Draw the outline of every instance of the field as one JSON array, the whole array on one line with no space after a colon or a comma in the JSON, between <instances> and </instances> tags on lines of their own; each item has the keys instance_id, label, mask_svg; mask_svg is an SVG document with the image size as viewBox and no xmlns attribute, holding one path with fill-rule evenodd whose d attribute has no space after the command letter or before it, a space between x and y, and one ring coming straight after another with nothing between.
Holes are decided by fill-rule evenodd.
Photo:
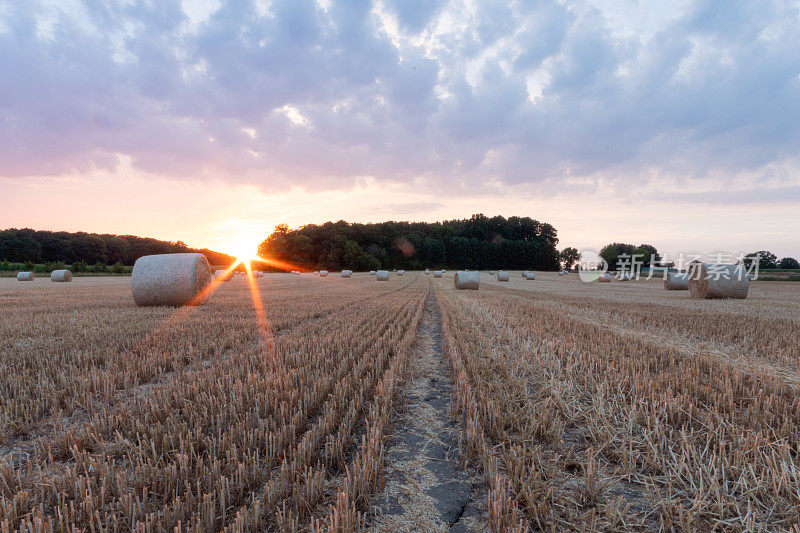
<instances>
[{"instance_id":1,"label":"field","mask_svg":"<svg viewBox=\"0 0 800 533\"><path fill-rule=\"evenodd\" d=\"M348 279L276 274L224 282L205 305L194 308L135 308L128 278L85 277L68 284L0 279L0 526L1 530L150 531L340 531L448 530L460 531L589 530L672 530L783 531L800 523L800 286L789 282L752 283L747 300L691 300L686 291L664 291L660 280L586 284L572 275L541 273L531 282L512 271L510 283L499 283L483 273L479 291L455 291L451 273L435 280L415 271L381 284L361 272Z\"/></svg>"}]
</instances>

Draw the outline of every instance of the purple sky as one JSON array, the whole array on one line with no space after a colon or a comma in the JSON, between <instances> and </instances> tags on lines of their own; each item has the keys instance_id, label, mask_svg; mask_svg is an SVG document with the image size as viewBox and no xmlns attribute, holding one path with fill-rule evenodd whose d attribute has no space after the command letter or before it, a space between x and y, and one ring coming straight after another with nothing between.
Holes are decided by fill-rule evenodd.
<instances>
[{"instance_id":1,"label":"purple sky","mask_svg":"<svg viewBox=\"0 0 800 533\"><path fill-rule=\"evenodd\" d=\"M259 241L281 221L293 226L332 219L375 221L390 219L430 220L467 217L473 213L532 216L557 226L562 245L597 248L612 240L651 243L668 252L770 249L781 256L800 253L800 2L519 1L506 8L494 1L386 0L375 2L302 1L60 2L6 2L0 10L0 226L143 234L224 250Z\"/></svg>"}]
</instances>

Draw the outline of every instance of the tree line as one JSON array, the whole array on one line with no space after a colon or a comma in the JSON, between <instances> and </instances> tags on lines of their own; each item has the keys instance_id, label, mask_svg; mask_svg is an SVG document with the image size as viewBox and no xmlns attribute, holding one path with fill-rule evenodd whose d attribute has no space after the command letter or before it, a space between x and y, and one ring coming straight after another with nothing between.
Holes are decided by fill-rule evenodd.
<instances>
[{"instance_id":1,"label":"tree line","mask_svg":"<svg viewBox=\"0 0 800 533\"><path fill-rule=\"evenodd\" d=\"M560 269L557 232L553 226L528 217L488 217L482 214L475 214L471 218L430 223L414 222L350 223L343 221L307 225L293 230L284 224L276 227L274 232L258 247L259 255L290 263L297 268L339 270L346 268L363 271L385 268L393 268L415 270L427 268L463 269L518 269L555 270Z\"/></svg>"},{"instance_id":2,"label":"tree line","mask_svg":"<svg viewBox=\"0 0 800 533\"><path fill-rule=\"evenodd\" d=\"M57 263L95 265L110 265L115 264L131 266L140 256L158 254L196 252L203 253L212 265L228 265L234 260L231 256L206 249L194 249L179 241L175 242L163 241L151 238L126 235L98 234L81 232L71 233L12 228L0 231L0 261L20 263Z\"/></svg>"}]
</instances>

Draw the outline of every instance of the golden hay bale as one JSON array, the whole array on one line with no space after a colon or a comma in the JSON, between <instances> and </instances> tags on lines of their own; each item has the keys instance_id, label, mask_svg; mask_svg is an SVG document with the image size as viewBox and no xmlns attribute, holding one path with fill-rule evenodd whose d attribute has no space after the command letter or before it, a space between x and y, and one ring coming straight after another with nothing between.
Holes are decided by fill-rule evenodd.
<instances>
[{"instance_id":1,"label":"golden hay bale","mask_svg":"<svg viewBox=\"0 0 800 533\"><path fill-rule=\"evenodd\" d=\"M35 277L35 275L33 271L25 271L23 272L18 272L17 276L17 280L20 281L32 281Z\"/></svg>"},{"instance_id":2,"label":"golden hay bale","mask_svg":"<svg viewBox=\"0 0 800 533\"><path fill-rule=\"evenodd\" d=\"M535 273L533 272L525 272L524 274L524 278L527 280L535 280Z\"/></svg>"},{"instance_id":3,"label":"golden hay bale","mask_svg":"<svg viewBox=\"0 0 800 533\"><path fill-rule=\"evenodd\" d=\"M434 271L433 273L433 277L436 278L442 278L443 272L444 271Z\"/></svg>"},{"instance_id":4,"label":"golden hay bale","mask_svg":"<svg viewBox=\"0 0 800 533\"><path fill-rule=\"evenodd\" d=\"M326 270L320 270L319 272L319 276L322 277L327 277L328 273L328 271Z\"/></svg>"},{"instance_id":5,"label":"golden hay bale","mask_svg":"<svg viewBox=\"0 0 800 533\"><path fill-rule=\"evenodd\" d=\"M376 277L377 281L388 281L389 277L389 271L387 270L378 270L376 273Z\"/></svg>"},{"instance_id":6,"label":"golden hay bale","mask_svg":"<svg viewBox=\"0 0 800 533\"><path fill-rule=\"evenodd\" d=\"M479 272L474 272L458 271L454 277L454 288L461 290L478 290L479 286Z\"/></svg>"},{"instance_id":7,"label":"golden hay bale","mask_svg":"<svg viewBox=\"0 0 800 533\"><path fill-rule=\"evenodd\" d=\"M161 254L140 257L135 263L131 277L131 286L135 303L139 306L157 306L166 305L170 306L195 305L202 303L198 298L211 280L210 266L205 256L198 253L181 253L177 254Z\"/></svg>"},{"instance_id":8,"label":"golden hay bale","mask_svg":"<svg viewBox=\"0 0 800 533\"><path fill-rule=\"evenodd\" d=\"M52 282L71 282L73 277L71 270L61 269L63 270L52 270L50 277Z\"/></svg>"},{"instance_id":9,"label":"golden hay bale","mask_svg":"<svg viewBox=\"0 0 800 533\"><path fill-rule=\"evenodd\" d=\"M350 278L352 274L352 270L342 270L341 273L341 277L344 278Z\"/></svg>"},{"instance_id":10,"label":"golden hay bale","mask_svg":"<svg viewBox=\"0 0 800 533\"><path fill-rule=\"evenodd\" d=\"M664 280L664 290L688 290L689 286L689 273L678 273L668 272Z\"/></svg>"},{"instance_id":11,"label":"golden hay bale","mask_svg":"<svg viewBox=\"0 0 800 533\"><path fill-rule=\"evenodd\" d=\"M693 298L710 299L745 299L748 293L750 281L743 265L697 263L692 265L689 272L688 290Z\"/></svg>"},{"instance_id":12,"label":"golden hay bale","mask_svg":"<svg viewBox=\"0 0 800 533\"><path fill-rule=\"evenodd\" d=\"M496 277L497 281L502 282L508 282L510 278L509 273L507 272L502 271L498 271L496 275Z\"/></svg>"}]
</instances>

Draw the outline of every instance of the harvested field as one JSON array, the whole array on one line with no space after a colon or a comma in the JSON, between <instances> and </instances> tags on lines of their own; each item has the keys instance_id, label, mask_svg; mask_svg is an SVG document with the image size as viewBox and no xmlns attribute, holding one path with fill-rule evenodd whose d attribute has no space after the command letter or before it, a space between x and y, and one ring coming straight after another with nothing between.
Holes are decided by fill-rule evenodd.
<instances>
[{"instance_id":1,"label":"harvested field","mask_svg":"<svg viewBox=\"0 0 800 533\"><path fill-rule=\"evenodd\" d=\"M481 272L479 291L455 291L451 272L440 278L410 272L381 284L365 272L351 277L280 274L222 282L204 306L178 308L134 306L128 278L88 277L57 285L44 277L25 283L0 278L0 524L2 530L303 531L405 531L622 530L788 530L800 521L800 399L800 287L790 282L752 283L747 300L692 300L685 291L664 291L661 279L602 284L581 282L577 276L537 272L533 282L512 271L508 283Z\"/></svg>"}]
</instances>

